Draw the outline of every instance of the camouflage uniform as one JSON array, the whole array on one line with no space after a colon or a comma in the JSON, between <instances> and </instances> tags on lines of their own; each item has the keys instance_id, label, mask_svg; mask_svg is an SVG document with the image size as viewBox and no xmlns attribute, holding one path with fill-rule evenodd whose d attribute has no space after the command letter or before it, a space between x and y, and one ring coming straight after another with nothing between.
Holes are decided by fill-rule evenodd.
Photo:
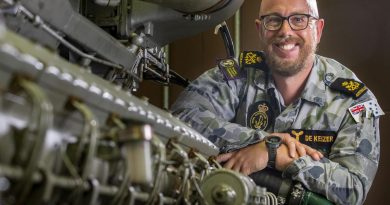
<instances>
[{"instance_id":1,"label":"camouflage uniform","mask_svg":"<svg viewBox=\"0 0 390 205\"><path fill-rule=\"evenodd\" d=\"M350 70L334 60L317 55L311 72L306 85L299 99L288 106L284 106L283 100L274 83L265 63L261 59L262 53L258 52L259 57L255 66L241 65L233 73L233 79L226 75L226 70L219 68L211 69L192 82L180 96L172 109L172 113L206 136L219 147L221 152L227 152L238 149L262 140L271 132L287 132L300 141L322 151L326 157L316 162L307 155L296 160L284 171L283 175L303 183L305 187L314 192L324 195L330 200L338 204L362 204L373 181L378 166L380 146L379 131L379 116L384 113L377 104L375 97L357 78ZM360 93L350 92L359 89Z\"/></svg>"}]
</instances>

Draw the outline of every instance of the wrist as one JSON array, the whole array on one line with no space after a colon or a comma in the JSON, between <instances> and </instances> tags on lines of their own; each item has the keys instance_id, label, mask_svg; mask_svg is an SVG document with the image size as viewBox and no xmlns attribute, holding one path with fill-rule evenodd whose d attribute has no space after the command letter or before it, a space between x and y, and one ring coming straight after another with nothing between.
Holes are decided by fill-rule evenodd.
<instances>
[{"instance_id":1,"label":"wrist","mask_svg":"<svg viewBox=\"0 0 390 205\"><path fill-rule=\"evenodd\" d=\"M270 168L275 168L276 164L276 160L277 150L279 147L281 143L282 139L278 136L269 136L265 139L265 143L268 151L268 161L267 166Z\"/></svg>"},{"instance_id":2,"label":"wrist","mask_svg":"<svg viewBox=\"0 0 390 205\"><path fill-rule=\"evenodd\" d=\"M263 162L268 163L268 160L269 156L267 148L265 142L265 140L261 141L259 144L258 142L259 146L259 150L260 149L262 150L262 154L261 154L260 158L262 161Z\"/></svg>"},{"instance_id":3,"label":"wrist","mask_svg":"<svg viewBox=\"0 0 390 205\"><path fill-rule=\"evenodd\" d=\"M288 159L286 156L284 159L283 157L283 161L282 163L278 162L275 167L278 171L285 172L288 168L294 164L294 162L296 159L288 157Z\"/></svg>"},{"instance_id":4,"label":"wrist","mask_svg":"<svg viewBox=\"0 0 390 205\"><path fill-rule=\"evenodd\" d=\"M307 166L308 165L305 158L308 156L303 156L297 159L293 159L282 171L282 176L285 177L293 177L297 175L300 171L304 170Z\"/></svg>"}]
</instances>

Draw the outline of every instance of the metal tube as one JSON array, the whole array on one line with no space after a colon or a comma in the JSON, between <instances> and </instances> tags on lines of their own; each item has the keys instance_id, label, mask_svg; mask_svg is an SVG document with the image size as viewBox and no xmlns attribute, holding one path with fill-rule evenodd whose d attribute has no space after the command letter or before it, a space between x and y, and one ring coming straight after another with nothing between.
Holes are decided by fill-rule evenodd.
<instances>
[{"instance_id":1,"label":"metal tube","mask_svg":"<svg viewBox=\"0 0 390 205\"><path fill-rule=\"evenodd\" d=\"M152 162L151 151L152 153L151 142L153 133L152 128L150 125L137 122L128 122L126 129L120 132L119 136L119 140L122 144L121 149L125 159L127 160L127 173L130 178L130 182L137 184L150 184L153 180Z\"/></svg>"},{"instance_id":2,"label":"metal tube","mask_svg":"<svg viewBox=\"0 0 390 205\"><path fill-rule=\"evenodd\" d=\"M168 85L164 85L166 86L163 86L163 109L164 109L168 110L169 108L169 100L170 94L169 92L170 90ZM166 45L164 49L166 54L166 61L168 62L166 62L169 66L169 45Z\"/></svg>"},{"instance_id":3,"label":"metal tube","mask_svg":"<svg viewBox=\"0 0 390 205\"><path fill-rule=\"evenodd\" d=\"M240 50L241 42L240 40L241 36L241 32L240 28L241 26L240 20L241 22L241 18L240 13L241 15L240 8L236 13L234 17L235 28L234 31L234 36L235 52L236 58L238 58L240 54Z\"/></svg>"},{"instance_id":4,"label":"metal tube","mask_svg":"<svg viewBox=\"0 0 390 205\"><path fill-rule=\"evenodd\" d=\"M81 180L81 178L74 178L63 176L54 175L51 175L52 179L53 187L62 189L67 190L72 190L76 188L80 188L84 191L88 191L92 189L91 185L86 181ZM0 176L3 176L13 181L17 181L21 180L25 172L22 168L4 165L0 165ZM115 186L105 185L100 185L98 189L99 195L102 195L111 197L115 196L119 189L119 188ZM151 194L147 193L138 191L134 191L132 196L144 202L147 201ZM35 184L39 184L44 182L45 178L41 172L37 171L33 175L32 180ZM161 199L167 204L173 204L177 201L170 197L165 196L161 196ZM129 189L134 189L130 187Z\"/></svg>"},{"instance_id":5,"label":"metal tube","mask_svg":"<svg viewBox=\"0 0 390 205\"><path fill-rule=\"evenodd\" d=\"M145 1L160 4L167 7L172 8L179 11L187 13L191 13L202 12L207 13L207 11L214 11L219 9L226 5L226 4L230 2L229 0L142 0Z\"/></svg>"}]
</instances>

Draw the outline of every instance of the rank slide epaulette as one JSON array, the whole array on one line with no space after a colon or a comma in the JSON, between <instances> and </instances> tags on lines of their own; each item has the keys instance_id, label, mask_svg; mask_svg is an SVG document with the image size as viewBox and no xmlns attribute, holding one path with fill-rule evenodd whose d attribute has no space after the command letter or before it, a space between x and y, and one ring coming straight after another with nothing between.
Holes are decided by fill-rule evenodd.
<instances>
[{"instance_id":1,"label":"rank slide epaulette","mask_svg":"<svg viewBox=\"0 0 390 205\"><path fill-rule=\"evenodd\" d=\"M332 89L339 91L344 94L352 97L355 99L357 99L363 95L368 91L367 87L364 84L353 79L339 78L337 78L334 82L329 85Z\"/></svg>"},{"instance_id":2,"label":"rank slide epaulette","mask_svg":"<svg viewBox=\"0 0 390 205\"><path fill-rule=\"evenodd\" d=\"M240 78L241 78L241 70L238 64L234 59L230 58L226 59L223 59L218 61L218 66L224 75L227 81L228 80L234 80Z\"/></svg>"},{"instance_id":3,"label":"rank slide epaulette","mask_svg":"<svg viewBox=\"0 0 390 205\"><path fill-rule=\"evenodd\" d=\"M264 61L263 54L259 51L245 51L241 52L239 57L240 67L243 68L249 67L262 68Z\"/></svg>"}]
</instances>

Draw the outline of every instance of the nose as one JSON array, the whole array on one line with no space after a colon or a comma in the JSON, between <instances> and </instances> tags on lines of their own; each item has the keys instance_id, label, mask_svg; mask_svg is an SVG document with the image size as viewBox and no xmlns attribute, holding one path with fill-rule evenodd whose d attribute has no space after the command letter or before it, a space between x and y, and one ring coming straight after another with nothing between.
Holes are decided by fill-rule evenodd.
<instances>
[{"instance_id":1,"label":"nose","mask_svg":"<svg viewBox=\"0 0 390 205\"><path fill-rule=\"evenodd\" d=\"M291 28L287 19L284 19L280 28L278 31L278 34L282 36L288 35L292 34L290 33L293 32L292 28Z\"/></svg>"}]
</instances>

